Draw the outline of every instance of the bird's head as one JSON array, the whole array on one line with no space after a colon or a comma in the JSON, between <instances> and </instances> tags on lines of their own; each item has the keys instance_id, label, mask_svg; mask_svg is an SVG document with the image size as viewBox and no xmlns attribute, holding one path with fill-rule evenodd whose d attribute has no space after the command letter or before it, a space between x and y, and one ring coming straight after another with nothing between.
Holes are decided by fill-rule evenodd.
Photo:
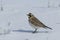
<instances>
[{"instance_id":1,"label":"bird's head","mask_svg":"<svg viewBox=\"0 0 60 40\"><path fill-rule=\"evenodd\" d=\"M26 15L29 17L32 17L33 15L34 14L30 13Z\"/></svg>"}]
</instances>

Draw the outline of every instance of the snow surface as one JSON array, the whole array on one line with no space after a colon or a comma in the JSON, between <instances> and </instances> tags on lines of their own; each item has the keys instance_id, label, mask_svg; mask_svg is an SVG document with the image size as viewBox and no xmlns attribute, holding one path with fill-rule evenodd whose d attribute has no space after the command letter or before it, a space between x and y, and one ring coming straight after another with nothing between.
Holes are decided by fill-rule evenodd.
<instances>
[{"instance_id":1,"label":"snow surface","mask_svg":"<svg viewBox=\"0 0 60 40\"><path fill-rule=\"evenodd\" d=\"M0 40L60 40L60 26L59 28L60 24L60 6L59 8L60 2L59 4L60 0L2 0L3 10L2 12L0 9L0 33L3 33L1 34L0 35ZM35 30L31 27L30 26L28 23L28 19L26 14L30 13L29 12L33 13L34 15L46 25L52 28L54 30L44 29L42 28L38 29L38 33L33 34L32 32ZM49 6L50 4L50 8L48 8L48 1L50 2ZM0 8L1 6L1 0L0 1Z\"/></svg>"}]
</instances>

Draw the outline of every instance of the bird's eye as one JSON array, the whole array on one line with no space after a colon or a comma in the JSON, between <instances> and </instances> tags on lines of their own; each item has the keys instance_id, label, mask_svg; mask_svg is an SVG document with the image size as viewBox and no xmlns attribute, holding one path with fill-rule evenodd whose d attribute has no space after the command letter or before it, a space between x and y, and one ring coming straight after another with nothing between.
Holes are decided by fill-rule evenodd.
<instances>
[{"instance_id":1,"label":"bird's eye","mask_svg":"<svg viewBox=\"0 0 60 40\"><path fill-rule=\"evenodd\" d=\"M32 16L30 15L29 15L30 17Z\"/></svg>"}]
</instances>

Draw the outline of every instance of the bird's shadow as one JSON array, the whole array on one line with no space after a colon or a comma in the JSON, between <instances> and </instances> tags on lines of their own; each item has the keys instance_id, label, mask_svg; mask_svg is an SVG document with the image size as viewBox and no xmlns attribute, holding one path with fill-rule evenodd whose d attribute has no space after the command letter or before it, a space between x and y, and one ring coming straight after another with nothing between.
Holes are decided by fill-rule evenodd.
<instances>
[{"instance_id":1,"label":"bird's shadow","mask_svg":"<svg viewBox=\"0 0 60 40\"><path fill-rule=\"evenodd\" d=\"M31 30L11 30L14 32L22 32L29 33L33 33L33 31ZM49 31L38 31L35 33L49 33Z\"/></svg>"}]
</instances>

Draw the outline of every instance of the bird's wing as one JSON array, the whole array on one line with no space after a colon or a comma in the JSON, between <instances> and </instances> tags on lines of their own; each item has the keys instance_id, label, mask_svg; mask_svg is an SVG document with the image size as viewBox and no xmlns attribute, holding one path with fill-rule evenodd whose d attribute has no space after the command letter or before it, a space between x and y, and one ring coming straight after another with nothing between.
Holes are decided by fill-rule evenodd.
<instances>
[{"instance_id":1,"label":"bird's wing","mask_svg":"<svg viewBox=\"0 0 60 40\"><path fill-rule=\"evenodd\" d=\"M45 25L35 17L31 17L30 19L31 23L37 26L39 26L44 27Z\"/></svg>"}]
</instances>

